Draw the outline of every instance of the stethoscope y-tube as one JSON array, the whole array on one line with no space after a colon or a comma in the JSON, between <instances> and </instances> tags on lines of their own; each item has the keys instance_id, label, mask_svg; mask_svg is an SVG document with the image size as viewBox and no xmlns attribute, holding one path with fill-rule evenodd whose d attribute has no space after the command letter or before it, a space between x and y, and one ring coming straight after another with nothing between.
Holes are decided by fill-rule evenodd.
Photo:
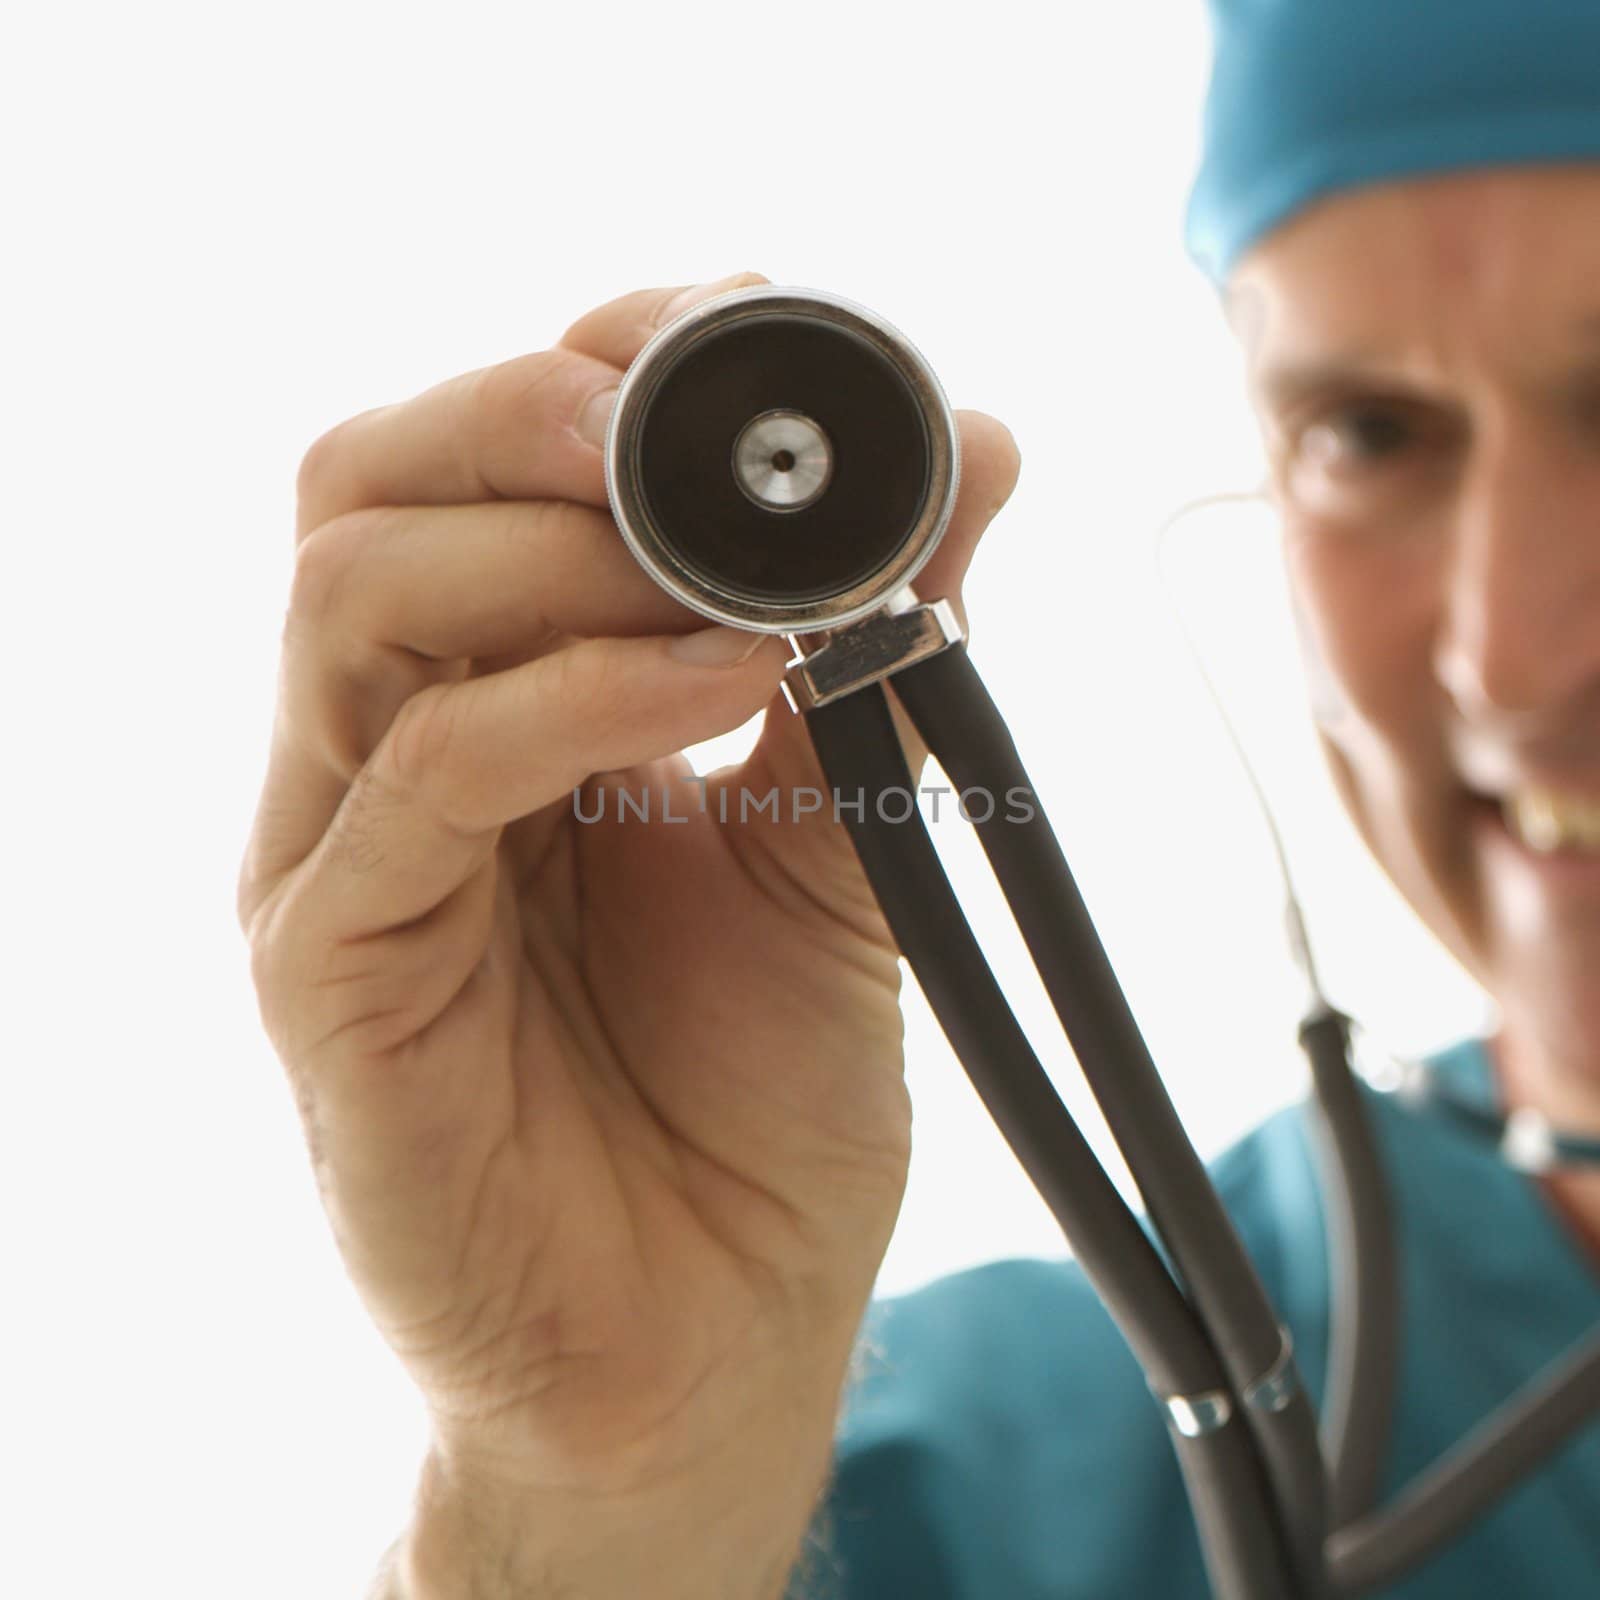
<instances>
[{"instance_id":1,"label":"stethoscope y-tube","mask_svg":"<svg viewBox=\"0 0 1600 1600\"><path fill-rule=\"evenodd\" d=\"M860 305L816 291L761 286L707 300L655 334L625 375L606 440L607 493L622 536L653 578L685 603L714 620L788 636L798 653L784 679L887 923L972 1084L1059 1224L1162 1405L1215 1593L1230 1600L1360 1594L1413 1565L1570 1434L1600 1403L1600 1338L1494 1415L1391 1508L1374 1511L1390 1432L1398 1356L1395 1231L1376 1140L1350 1064L1350 1022L1319 991L1291 888L1291 922L1313 995L1299 1038L1311 1065L1334 1294L1322 1437L1289 1340L1165 1089L1004 722L973 666L952 607L920 599L911 585L948 525L959 477L959 437L937 378L905 337ZM986 797L983 816L965 807L1083 1072L1145 1204L1149 1233L1110 1181L1054 1089L983 958L920 815L887 696L892 692L959 794ZM1036 803L1001 812L996 798L1020 793Z\"/></svg>"},{"instance_id":2,"label":"stethoscope y-tube","mask_svg":"<svg viewBox=\"0 0 1600 1600\"><path fill-rule=\"evenodd\" d=\"M1212 1583L1220 1595L1262 1597L1321 1592L1292 1582L1292 1555L1280 1538L1271 1485L1249 1435L1239 1423L1237 1401L1209 1329L1173 1278L1078 1130L1016 1021L964 918L920 815L886 822L883 796L910 794L911 781L882 689L874 685L809 712L809 729L825 775L837 794L862 806L841 805L841 813L893 934L975 1089L1057 1220L1161 1401L1200 1532ZM954 657L977 682L961 646L906 672L920 672ZM1054 1000L1058 975L1038 964ZM936 756L935 733L918 725Z\"/></svg>"},{"instance_id":3,"label":"stethoscope y-tube","mask_svg":"<svg viewBox=\"0 0 1600 1600\"><path fill-rule=\"evenodd\" d=\"M973 824L1073 1050L1189 1296L1212 1333L1230 1388L1269 1471L1300 1589L1307 1596L1323 1593L1319 1574L1327 1521L1325 1478L1311 1403L1295 1369L1289 1340L1170 1100L1041 806L1019 821L995 813ZM1001 717L963 648L956 647L896 674L893 689L957 791L1034 792Z\"/></svg>"},{"instance_id":4,"label":"stethoscope y-tube","mask_svg":"<svg viewBox=\"0 0 1600 1600\"><path fill-rule=\"evenodd\" d=\"M910 794L910 777L883 691L875 685L810 712L810 732L824 772L838 795L863 800L859 812L843 805L842 815L887 923L971 1082L1061 1228L1162 1403L1217 1594L1256 1597L1321 1592L1299 1589L1270 1499L1272 1487L1249 1435L1238 1425L1236 1399L1208 1328L1165 1266L1062 1104L974 940L920 814L885 822L884 796Z\"/></svg>"}]
</instances>

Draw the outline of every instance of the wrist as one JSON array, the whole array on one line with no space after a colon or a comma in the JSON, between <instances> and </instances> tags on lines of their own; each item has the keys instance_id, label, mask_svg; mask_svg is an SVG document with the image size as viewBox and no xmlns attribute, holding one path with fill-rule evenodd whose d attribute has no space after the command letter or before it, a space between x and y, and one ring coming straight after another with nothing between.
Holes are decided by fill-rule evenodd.
<instances>
[{"instance_id":1,"label":"wrist","mask_svg":"<svg viewBox=\"0 0 1600 1600\"><path fill-rule=\"evenodd\" d=\"M685 1426L672 1441L580 1460L569 1450L558 1464L548 1451L538 1463L521 1447L508 1455L503 1435L493 1448L454 1429L435 1431L419 1477L412 1522L396 1549L394 1590L373 1600L689 1600L782 1600L831 1472L836 1422L858 1330L839 1328L807 1340L806 1360L778 1360L731 1391L707 1389L692 1437Z\"/></svg>"},{"instance_id":2,"label":"wrist","mask_svg":"<svg viewBox=\"0 0 1600 1600\"><path fill-rule=\"evenodd\" d=\"M434 1451L424 1462L412 1523L390 1552L371 1600L607 1600L780 1600L829 1470L829 1454L799 1469L786 1441L776 1441L773 1453L783 1475L753 1494L750 1481L593 1498L517 1489L456 1477Z\"/></svg>"}]
</instances>

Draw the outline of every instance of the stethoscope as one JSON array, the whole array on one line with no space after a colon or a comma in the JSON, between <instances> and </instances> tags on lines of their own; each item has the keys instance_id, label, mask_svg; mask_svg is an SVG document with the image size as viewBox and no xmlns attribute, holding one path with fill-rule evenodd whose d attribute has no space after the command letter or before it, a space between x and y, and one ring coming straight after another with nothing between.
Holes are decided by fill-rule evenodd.
<instances>
[{"instance_id":1,"label":"stethoscope","mask_svg":"<svg viewBox=\"0 0 1600 1600\"><path fill-rule=\"evenodd\" d=\"M1007 729L970 660L955 609L912 588L952 516L960 471L955 417L929 364L901 333L861 305L822 291L765 285L733 291L695 306L652 336L623 377L604 451L608 499L624 540L653 579L686 605L717 622L787 636L796 653L782 684L789 705L805 718L823 773L889 927L960 1062L1136 1356L1167 1421L1215 1593L1232 1600L1361 1594L1409 1569L1554 1450L1600 1406L1600 1334L1496 1411L1390 1507L1374 1509L1393 1407L1398 1343L1395 1253L1390 1198L1350 1058L1352 1022L1323 995L1275 826L1293 946L1312 996L1298 1034L1311 1067L1335 1287L1323 1439L1289 1339L1169 1098L1041 806L1011 802L1035 793ZM1068 1039L1145 1204L1150 1233L1127 1206L1068 1113L989 970L922 820L884 687L890 680L901 705L960 797Z\"/></svg>"}]
</instances>

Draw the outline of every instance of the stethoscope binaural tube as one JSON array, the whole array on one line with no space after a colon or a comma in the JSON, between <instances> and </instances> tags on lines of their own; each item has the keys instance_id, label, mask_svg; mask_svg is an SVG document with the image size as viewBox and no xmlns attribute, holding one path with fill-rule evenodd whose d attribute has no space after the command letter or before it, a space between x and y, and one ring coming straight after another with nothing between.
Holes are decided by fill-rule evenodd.
<instances>
[{"instance_id":1,"label":"stethoscope binaural tube","mask_svg":"<svg viewBox=\"0 0 1600 1600\"><path fill-rule=\"evenodd\" d=\"M1338 1529L1369 1511L1377 1500L1390 1437L1399 1359L1399 1282L1391 1195L1368 1112L1361 1099L1350 1059L1351 1020L1330 1005L1322 989L1283 843L1260 783L1176 595L1166 565L1168 540L1189 512L1217 505L1266 502L1260 493L1212 495L1182 508L1156 529L1155 564L1192 663L1230 740L1271 840L1285 899L1285 928L1292 954L1306 982L1308 1001L1297 1039L1308 1061L1313 1089L1311 1127L1324 1194L1331 1283L1329 1345L1321 1430L1329 1484L1329 1526Z\"/></svg>"},{"instance_id":2,"label":"stethoscope binaural tube","mask_svg":"<svg viewBox=\"0 0 1600 1600\"><path fill-rule=\"evenodd\" d=\"M1313 1086L1312 1132L1323 1185L1331 1279L1328 1369L1324 1389L1322 1434L1330 1479L1330 1528L1341 1528L1370 1511L1377 1501L1390 1440L1399 1362L1399 1277L1392 1200L1373 1128L1350 1065L1350 1019L1317 996L1300 1025L1297 1037L1309 1064Z\"/></svg>"},{"instance_id":3,"label":"stethoscope binaural tube","mask_svg":"<svg viewBox=\"0 0 1600 1600\"><path fill-rule=\"evenodd\" d=\"M1173 612L1195 667L1239 760L1271 841L1285 898L1285 931L1311 998L1298 1036L1311 1068L1317 1153L1326 1199L1332 1290L1329 1363L1324 1404L1325 1457L1329 1461L1333 1531L1327 1546L1327 1565L1335 1594L1354 1597L1395 1581L1462 1530L1600 1414L1600 1326L1497 1407L1382 1509L1375 1509L1389 1442L1399 1363L1398 1265L1392 1200L1369 1113L1358 1090L1352 1056L1353 1022L1330 1003L1322 987L1280 831L1242 740L1173 593ZM1457 1102L1419 1068L1408 1074L1410 1092L1500 1145L1503 1158L1526 1165L1531 1155L1506 1121ZM1533 1171L1562 1161L1600 1162L1600 1142L1562 1135L1540 1120L1533 1143ZM1261 490L1209 496L1180 509L1156 530L1156 564L1164 583L1166 542L1189 513L1216 505L1270 504Z\"/></svg>"},{"instance_id":4,"label":"stethoscope binaural tube","mask_svg":"<svg viewBox=\"0 0 1600 1600\"><path fill-rule=\"evenodd\" d=\"M1391 1583L1468 1527L1501 1497L1600 1416L1600 1331L1597 1327L1494 1410L1409 1485L1391 1505L1340 1528L1329 1541L1329 1570L1340 1596L1357 1596Z\"/></svg>"}]
</instances>

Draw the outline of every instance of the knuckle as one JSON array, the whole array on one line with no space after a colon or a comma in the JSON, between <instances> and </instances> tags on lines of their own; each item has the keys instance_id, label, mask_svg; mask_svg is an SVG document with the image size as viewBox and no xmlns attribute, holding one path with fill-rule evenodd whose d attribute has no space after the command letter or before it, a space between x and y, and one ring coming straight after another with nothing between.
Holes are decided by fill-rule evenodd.
<instances>
[{"instance_id":1,"label":"knuckle","mask_svg":"<svg viewBox=\"0 0 1600 1600\"><path fill-rule=\"evenodd\" d=\"M293 1020L295 1011L285 938L280 919L270 902L260 907L249 923L246 932L250 979L256 996L258 1012L267 1037L280 1052L292 1053L295 1030Z\"/></svg>"},{"instance_id":2,"label":"knuckle","mask_svg":"<svg viewBox=\"0 0 1600 1600\"><path fill-rule=\"evenodd\" d=\"M454 699L443 686L430 686L408 697L395 716L391 732L392 764L395 775L409 786L414 786L447 759L455 734Z\"/></svg>"},{"instance_id":3,"label":"knuckle","mask_svg":"<svg viewBox=\"0 0 1600 1600\"><path fill-rule=\"evenodd\" d=\"M278 852L273 841L289 823L288 807L263 795L240 861L236 877L235 909L240 929L253 953L277 922L282 901L292 893L293 870L278 870L273 861Z\"/></svg>"},{"instance_id":4,"label":"knuckle","mask_svg":"<svg viewBox=\"0 0 1600 1600\"><path fill-rule=\"evenodd\" d=\"M275 939L270 930L269 919L256 917L247 922L246 931L250 976L258 996L264 1007L277 987L277 976L280 968Z\"/></svg>"},{"instance_id":5,"label":"knuckle","mask_svg":"<svg viewBox=\"0 0 1600 1600\"><path fill-rule=\"evenodd\" d=\"M564 375L573 369L576 359L571 351L558 348L540 351L481 369L466 387L464 402L469 426L484 432L486 423L511 424L526 421L536 430L541 422L549 428L555 420L549 417L547 400Z\"/></svg>"},{"instance_id":6,"label":"knuckle","mask_svg":"<svg viewBox=\"0 0 1600 1600\"><path fill-rule=\"evenodd\" d=\"M562 720L569 726L582 729L586 737L599 743L627 721L632 699L622 658L606 641L594 640L571 646L548 657L550 672L548 691L550 702L564 710Z\"/></svg>"},{"instance_id":7,"label":"knuckle","mask_svg":"<svg viewBox=\"0 0 1600 1600\"><path fill-rule=\"evenodd\" d=\"M288 611L292 626L319 626L339 609L342 597L352 592L351 574L373 541L381 537L387 508L368 508L344 514L312 531L296 548Z\"/></svg>"},{"instance_id":8,"label":"knuckle","mask_svg":"<svg viewBox=\"0 0 1600 1600\"><path fill-rule=\"evenodd\" d=\"M296 474L296 498L302 508L314 506L326 498L328 487L339 475L341 462L345 458L350 419L346 419L319 435L303 454Z\"/></svg>"},{"instance_id":9,"label":"knuckle","mask_svg":"<svg viewBox=\"0 0 1600 1600\"><path fill-rule=\"evenodd\" d=\"M771 284L771 279L759 272L747 270L733 274L710 285L697 286L691 304L708 295L713 287L717 294L728 293L734 290ZM677 304L684 292L678 289L668 289L659 292L647 318L647 326L652 329L659 329L672 319L678 309Z\"/></svg>"},{"instance_id":10,"label":"knuckle","mask_svg":"<svg viewBox=\"0 0 1600 1600\"><path fill-rule=\"evenodd\" d=\"M586 715L595 698L595 680L604 674L596 659L600 653L590 644L575 644L559 650L546 658L545 691L550 702L568 712L580 712Z\"/></svg>"},{"instance_id":11,"label":"knuckle","mask_svg":"<svg viewBox=\"0 0 1600 1600\"><path fill-rule=\"evenodd\" d=\"M296 474L296 488L298 540L306 538L312 530L333 518L340 503L348 503L351 487L360 488L359 472L353 464L361 458L357 443L376 418L396 407L382 404L347 417L316 438L303 454Z\"/></svg>"},{"instance_id":12,"label":"knuckle","mask_svg":"<svg viewBox=\"0 0 1600 1600\"><path fill-rule=\"evenodd\" d=\"M235 898L234 905L236 921L241 932L250 942L260 896L257 884L257 876L248 852L239 865L235 881Z\"/></svg>"},{"instance_id":13,"label":"knuckle","mask_svg":"<svg viewBox=\"0 0 1600 1600\"><path fill-rule=\"evenodd\" d=\"M424 804L431 815L441 824L464 833L473 830L455 815L451 797L453 787L449 780L461 735L462 698L448 685L431 685L410 696L397 711L385 742L388 770L401 795Z\"/></svg>"}]
</instances>

